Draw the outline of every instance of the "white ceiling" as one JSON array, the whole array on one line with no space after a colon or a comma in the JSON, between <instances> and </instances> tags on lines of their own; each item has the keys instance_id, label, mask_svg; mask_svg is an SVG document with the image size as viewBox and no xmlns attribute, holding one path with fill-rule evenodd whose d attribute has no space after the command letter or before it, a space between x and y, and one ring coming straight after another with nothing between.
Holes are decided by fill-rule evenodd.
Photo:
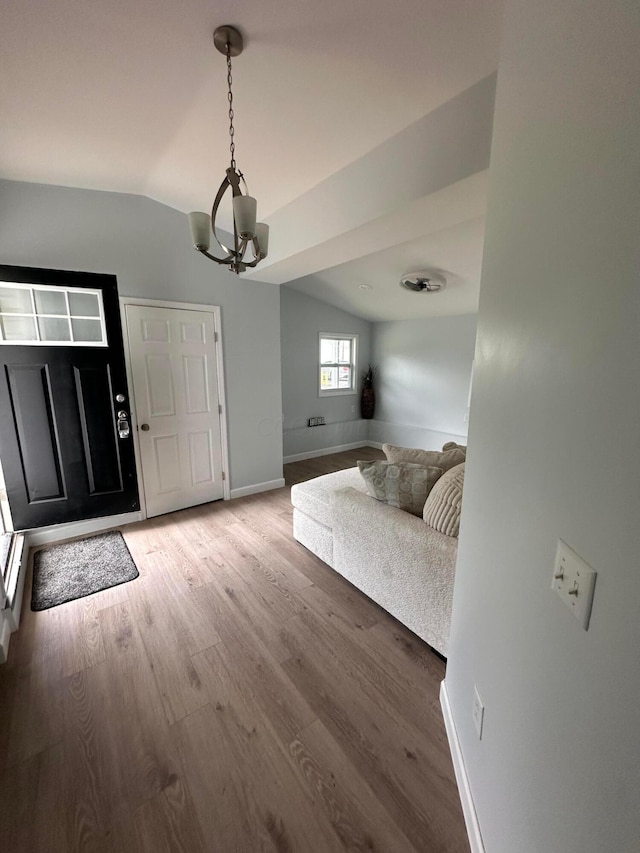
<instances>
[{"instance_id":1,"label":"white ceiling","mask_svg":"<svg viewBox=\"0 0 640 853\"><path fill-rule=\"evenodd\" d=\"M143 194L183 211L209 208L228 161L225 60L213 47L211 35L216 25L231 23L245 34L245 51L233 64L237 160L259 202L259 217L268 219L307 192L496 70L502 0L323 0L217 0L86 0L2 0L0 107L3 127L0 151L0 176L5 178ZM371 258L335 266L328 272L314 295L339 300L342 275L349 310L371 312L348 299L352 279L373 274ZM429 235L429 258L441 258L452 276L470 281L469 262L478 262L478 223L457 233L469 242L458 260L451 247L438 254ZM393 270L401 256L390 249L376 259L396 281L403 269ZM286 235L280 235L283 257L286 253ZM398 164L409 171L413 163ZM375 300L379 285L370 295Z\"/></svg>"},{"instance_id":2,"label":"white ceiling","mask_svg":"<svg viewBox=\"0 0 640 853\"><path fill-rule=\"evenodd\" d=\"M290 286L301 292L371 321L399 320L413 318L477 313L478 308L480 271L484 234L484 217L478 217L423 237L385 249L295 281ZM399 283L402 272L425 270L443 274L446 280L446 288L440 293L412 293L401 288Z\"/></svg>"}]
</instances>

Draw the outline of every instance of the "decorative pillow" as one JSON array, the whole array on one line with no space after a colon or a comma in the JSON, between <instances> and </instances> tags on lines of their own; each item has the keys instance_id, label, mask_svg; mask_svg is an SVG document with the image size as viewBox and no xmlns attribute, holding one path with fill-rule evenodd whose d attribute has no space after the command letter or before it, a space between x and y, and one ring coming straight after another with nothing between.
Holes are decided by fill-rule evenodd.
<instances>
[{"instance_id":1,"label":"decorative pillow","mask_svg":"<svg viewBox=\"0 0 640 853\"><path fill-rule=\"evenodd\" d=\"M464 478L465 464L463 463L448 470L438 481L428 496L423 511L423 518L426 524L446 535L457 538L459 532L460 516Z\"/></svg>"},{"instance_id":2,"label":"decorative pillow","mask_svg":"<svg viewBox=\"0 0 640 853\"><path fill-rule=\"evenodd\" d=\"M466 454L467 446L459 444L455 442L447 442L442 446L442 451L446 451L454 449L458 449L462 451Z\"/></svg>"},{"instance_id":3,"label":"decorative pillow","mask_svg":"<svg viewBox=\"0 0 640 853\"><path fill-rule=\"evenodd\" d=\"M367 494L384 503L409 512L417 516L421 516L425 502L429 493L438 479L443 473L441 468L431 466L427 467L410 463L393 463L381 461L358 461L357 464L365 482Z\"/></svg>"},{"instance_id":4,"label":"decorative pillow","mask_svg":"<svg viewBox=\"0 0 640 853\"><path fill-rule=\"evenodd\" d=\"M388 461L395 463L411 463L420 465L424 467L440 467L443 472L466 461L466 452L457 447L443 452L434 450L430 451L418 449L398 447L388 444L383 444L382 449Z\"/></svg>"}]
</instances>

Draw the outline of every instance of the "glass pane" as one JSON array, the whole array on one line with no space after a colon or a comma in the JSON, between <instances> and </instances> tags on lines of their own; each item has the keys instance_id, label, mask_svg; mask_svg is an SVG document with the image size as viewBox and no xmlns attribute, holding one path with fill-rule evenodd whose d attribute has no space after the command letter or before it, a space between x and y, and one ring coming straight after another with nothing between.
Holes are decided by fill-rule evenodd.
<instances>
[{"instance_id":1,"label":"glass pane","mask_svg":"<svg viewBox=\"0 0 640 853\"><path fill-rule=\"evenodd\" d=\"M69 321L65 318L39 318L38 322L41 341L70 341L71 337L69 326Z\"/></svg>"},{"instance_id":2,"label":"glass pane","mask_svg":"<svg viewBox=\"0 0 640 853\"><path fill-rule=\"evenodd\" d=\"M345 363L349 364L351 360L351 341L347 339L348 340L341 340L337 341L338 347L338 356L336 360L340 363Z\"/></svg>"},{"instance_id":3,"label":"glass pane","mask_svg":"<svg viewBox=\"0 0 640 853\"><path fill-rule=\"evenodd\" d=\"M99 317L99 306L97 294L87 293L69 292L69 301L71 316Z\"/></svg>"},{"instance_id":4,"label":"glass pane","mask_svg":"<svg viewBox=\"0 0 640 853\"><path fill-rule=\"evenodd\" d=\"M5 313L32 313L32 307L30 293L29 289L2 286L0 289L0 312Z\"/></svg>"},{"instance_id":5,"label":"glass pane","mask_svg":"<svg viewBox=\"0 0 640 853\"><path fill-rule=\"evenodd\" d=\"M65 297L63 291L41 290L36 289L34 292L36 307L36 312L39 314L67 315L67 310Z\"/></svg>"},{"instance_id":6,"label":"glass pane","mask_svg":"<svg viewBox=\"0 0 640 853\"><path fill-rule=\"evenodd\" d=\"M338 367L323 367L321 370L321 390L330 390L338 388Z\"/></svg>"},{"instance_id":7,"label":"glass pane","mask_svg":"<svg viewBox=\"0 0 640 853\"><path fill-rule=\"evenodd\" d=\"M61 314L65 318L67 314L67 304L64 295L64 291L54 290L34 290L33 294L36 301L36 314Z\"/></svg>"},{"instance_id":8,"label":"glass pane","mask_svg":"<svg viewBox=\"0 0 640 853\"><path fill-rule=\"evenodd\" d=\"M8 341L26 341L37 340L34 320L33 317L8 316L0 317L0 323L2 324L3 338Z\"/></svg>"},{"instance_id":9,"label":"glass pane","mask_svg":"<svg viewBox=\"0 0 640 853\"><path fill-rule=\"evenodd\" d=\"M322 364L335 363L337 360L338 341L334 339L322 338L321 341L321 357L320 359Z\"/></svg>"},{"instance_id":10,"label":"glass pane","mask_svg":"<svg viewBox=\"0 0 640 853\"><path fill-rule=\"evenodd\" d=\"M77 342L102 342L102 334L100 320L84 319L72 319L73 339Z\"/></svg>"},{"instance_id":11,"label":"glass pane","mask_svg":"<svg viewBox=\"0 0 640 853\"><path fill-rule=\"evenodd\" d=\"M351 388L351 367L337 367L338 373L338 387L341 389L347 389Z\"/></svg>"}]
</instances>

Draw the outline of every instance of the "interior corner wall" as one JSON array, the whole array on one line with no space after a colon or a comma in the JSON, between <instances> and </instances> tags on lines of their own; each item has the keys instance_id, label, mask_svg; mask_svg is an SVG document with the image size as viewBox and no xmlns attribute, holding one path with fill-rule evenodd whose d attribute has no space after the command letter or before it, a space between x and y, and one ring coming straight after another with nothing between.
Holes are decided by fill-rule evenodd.
<instances>
[{"instance_id":1,"label":"interior corner wall","mask_svg":"<svg viewBox=\"0 0 640 853\"><path fill-rule=\"evenodd\" d=\"M498 82L466 476L446 685L486 853L631 853L638 850L640 802L639 654L640 644L640 510L638 425L640 421L639 161L640 141L640 4L626 0L507 0ZM560 537L598 572L590 624L586 632L551 588L555 550ZM485 706L483 736L479 741L471 718L474 683Z\"/></svg>"},{"instance_id":2,"label":"interior corner wall","mask_svg":"<svg viewBox=\"0 0 640 853\"><path fill-rule=\"evenodd\" d=\"M284 418L283 441L285 461L309 455L318 455L324 451L365 442L367 438L367 421L360 420L360 394L337 397L318 397L319 367L319 332L333 332L358 335L358 379L370 360L371 324L367 321L301 293L292 288L281 286L281 345L283 414ZM326 426L307 427L308 418L325 416Z\"/></svg>"},{"instance_id":3,"label":"interior corner wall","mask_svg":"<svg viewBox=\"0 0 640 853\"><path fill-rule=\"evenodd\" d=\"M466 442L468 402L476 332L476 314L426 319L375 323L373 327L372 360L378 367L375 417L369 424L369 439L375 442L438 450L447 441Z\"/></svg>"},{"instance_id":4,"label":"interior corner wall","mask_svg":"<svg viewBox=\"0 0 640 853\"><path fill-rule=\"evenodd\" d=\"M272 482L282 478L282 450L279 286L242 279L194 252L184 214L142 196L0 180L0 262L5 264L109 273L117 275L119 295L221 306L230 463L231 490Z\"/></svg>"}]
</instances>

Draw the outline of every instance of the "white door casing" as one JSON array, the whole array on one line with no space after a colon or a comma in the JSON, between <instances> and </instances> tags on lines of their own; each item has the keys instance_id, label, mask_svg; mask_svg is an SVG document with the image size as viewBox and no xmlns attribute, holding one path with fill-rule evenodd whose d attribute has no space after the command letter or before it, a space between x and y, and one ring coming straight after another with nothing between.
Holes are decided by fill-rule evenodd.
<instances>
[{"instance_id":1,"label":"white door casing","mask_svg":"<svg viewBox=\"0 0 640 853\"><path fill-rule=\"evenodd\" d=\"M132 392L135 405L141 468L148 517L219 499L224 495L220 412L214 314L206 311L133 304L125 305L131 364Z\"/></svg>"}]
</instances>

